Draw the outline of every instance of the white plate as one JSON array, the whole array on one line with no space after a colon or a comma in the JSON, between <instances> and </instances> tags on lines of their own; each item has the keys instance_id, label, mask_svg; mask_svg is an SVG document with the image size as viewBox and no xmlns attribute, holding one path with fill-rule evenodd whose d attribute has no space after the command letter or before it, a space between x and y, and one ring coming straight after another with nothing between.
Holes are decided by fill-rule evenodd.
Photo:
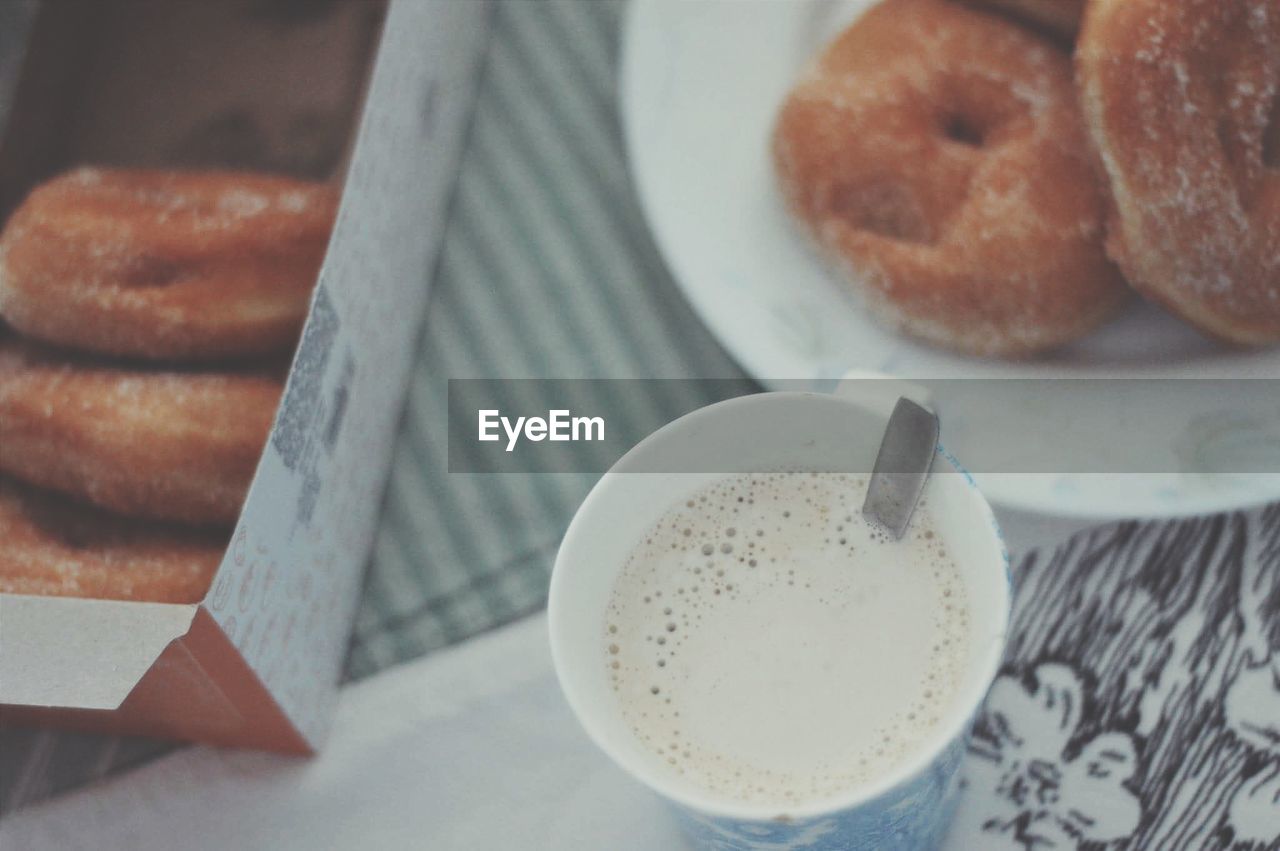
<instances>
[{"instance_id":1,"label":"white plate","mask_svg":"<svg viewBox=\"0 0 1280 851\"><path fill-rule=\"evenodd\" d=\"M623 119L633 172L650 226L678 282L705 323L746 370L767 384L792 378L821 382L855 368L918 378L1089 377L1280 377L1280 350L1235 350L1212 343L1150 304L1135 303L1125 314L1081 342L1034 362L1006 362L968 358L914 343L874 325L796 234L777 195L768 158L768 142L774 114L794 78L826 40L870 5L869 0L633 0L626 25L621 87ZM1280 498L1280 475L1233 476L1173 473L1166 475L1026 475L978 477L990 498L1001 505L1058 514L1095 517L1176 515L1224 510ZM1058 431L1085 437L1122 428L1121 413L1097 405L1057 424ZM961 403L944 409L950 433L984 435L993 412ZM1043 426L1031 405L1026 422L1013 422L1015 432L1034 436ZM1017 411L1000 411L1003 435ZM952 439L950 447L963 460L967 447Z\"/></svg>"}]
</instances>

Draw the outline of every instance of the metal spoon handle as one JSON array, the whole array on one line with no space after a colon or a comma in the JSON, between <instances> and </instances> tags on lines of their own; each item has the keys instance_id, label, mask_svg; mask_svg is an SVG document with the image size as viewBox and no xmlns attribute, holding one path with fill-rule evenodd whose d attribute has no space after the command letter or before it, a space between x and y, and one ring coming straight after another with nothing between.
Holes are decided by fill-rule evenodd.
<instances>
[{"instance_id":1,"label":"metal spoon handle","mask_svg":"<svg viewBox=\"0 0 1280 851\"><path fill-rule=\"evenodd\" d=\"M898 399L890 418L878 452L863 510L864 516L872 522L884 527L898 540L903 536L927 481L938 443L939 423L937 414L903 396Z\"/></svg>"}]
</instances>

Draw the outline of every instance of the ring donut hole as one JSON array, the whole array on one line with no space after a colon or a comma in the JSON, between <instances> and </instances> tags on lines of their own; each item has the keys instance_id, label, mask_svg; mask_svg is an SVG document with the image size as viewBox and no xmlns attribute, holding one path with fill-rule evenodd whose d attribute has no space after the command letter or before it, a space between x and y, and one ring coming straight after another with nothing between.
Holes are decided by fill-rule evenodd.
<instances>
[{"instance_id":1,"label":"ring donut hole","mask_svg":"<svg viewBox=\"0 0 1280 851\"><path fill-rule=\"evenodd\" d=\"M986 128L972 117L960 111L955 111L943 114L941 125L943 135L948 141L969 147L980 148L985 144L987 135Z\"/></svg>"},{"instance_id":2,"label":"ring donut hole","mask_svg":"<svg viewBox=\"0 0 1280 851\"><path fill-rule=\"evenodd\" d=\"M828 200L829 209L856 229L901 242L925 245L936 243L940 234L940 214L929 215L913 190L911 177L903 174L841 184L833 190ZM962 104L941 111L936 118L937 131L944 143L978 151L988 145L998 116L982 114L981 109L967 108Z\"/></svg>"},{"instance_id":3,"label":"ring donut hole","mask_svg":"<svg viewBox=\"0 0 1280 851\"><path fill-rule=\"evenodd\" d=\"M943 144L956 149L968 149L973 152L1000 144L1005 132L1020 124L1020 119L1030 119L1030 108L1026 101L1018 97L1010 85L998 83L979 74L968 71L953 70L943 74L935 80L933 89L927 97L925 107L931 115L937 136Z\"/></svg>"},{"instance_id":4,"label":"ring donut hole","mask_svg":"<svg viewBox=\"0 0 1280 851\"><path fill-rule=\"evenodd\" d=\"M940 219L945 217L936 210L930 216L912 188L912 179L904 174L843 184L832 191L828 204L830 210L857 229L898 241L924 245L936 243L940 235ZM960 106L940 111L936 121L937 131L945 144L978 151L988 145L999 116L981 114L981 110Z\"/></svg>"}]
</instances>

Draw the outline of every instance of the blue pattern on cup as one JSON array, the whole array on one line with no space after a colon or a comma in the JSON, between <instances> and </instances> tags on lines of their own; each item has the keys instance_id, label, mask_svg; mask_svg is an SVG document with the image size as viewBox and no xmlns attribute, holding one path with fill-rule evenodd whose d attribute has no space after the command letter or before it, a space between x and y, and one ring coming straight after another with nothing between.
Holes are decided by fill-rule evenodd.
<instances>
[{"instance_id":1,"label":"blue pattern on cup","mask_svg":"<svg viewBox=\"0 0 1280 851\"><path fill-rule=\"evenodd\" d=\"M956 803L957 769L966 745L967 735L954 739L919 773L874 799L807 820L792 820L781 817L770 821L744 820L708 815L677 807L677 814L694 847L702 851L922 851L938 847L950 823Z\"/></svg>"}]
</instances>

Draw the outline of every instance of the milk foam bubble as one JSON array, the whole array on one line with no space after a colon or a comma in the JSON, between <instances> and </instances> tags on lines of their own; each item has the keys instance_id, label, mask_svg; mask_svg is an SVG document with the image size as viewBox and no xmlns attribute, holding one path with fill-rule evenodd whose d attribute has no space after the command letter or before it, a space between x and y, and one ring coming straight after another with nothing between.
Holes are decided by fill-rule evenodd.
<instances>
[{"instance_id":1,"label":"milk foam bubble","mask_svg":"<svg viewBox=\"0 0 1280 851\"><path fill-rule=\"evenodd\" d=\"M670 509L636 547L615 584L603 637L610 678L627 722L657 762L718 797L733 801L787 806L843 794L882 778L916 752L947 712L963 677L970 644L970 608L966 586L931 520L927 503L919 508L905 539L894 542L860 516L867 477L843 474L773 473L727 476Z\"/></svg>"}]
</instances>

